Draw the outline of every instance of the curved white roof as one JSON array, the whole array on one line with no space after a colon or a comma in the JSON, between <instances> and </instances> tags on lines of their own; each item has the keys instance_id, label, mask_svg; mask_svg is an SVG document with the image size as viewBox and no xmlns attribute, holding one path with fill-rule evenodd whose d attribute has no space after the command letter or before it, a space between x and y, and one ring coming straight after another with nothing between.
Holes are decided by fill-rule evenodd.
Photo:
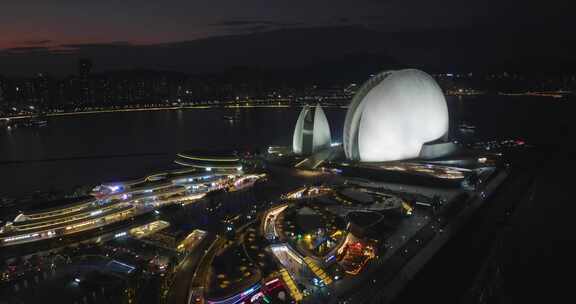
<instances>
[{"instance_id":1,"label":"curved white roof","mask_svg":"<svg viewBox=\"0 0 576 304\"><path fill-rule=\"evenodd\" d=\"M319 103L314 109L307 105L301 111L296 124L293 139L293 152L296 154L310 154L322 149L330 146L331 140L331 135L328 121L324 112Z\"/></svg>"},{"instance_id":2,"label":"curved white roof","mask_svg":"<svg viewBox=\"0 0 576 304\"><path fill-rule=\"evenodd\" d=\"M297 120L293 136L293 152L297 154L301 154L302 152L303 130L304 125L304 121L310 110L310 107L306 104L301 111Z\"/></svg>"},{"instance_id":3,"label":"curved white roof","mask_svg":"<svg viewBox=\"0 0 576 304\"><path fill-rule=\"evenodd\" d=\"M447 134L449 118L446 100L440 88L431 76L419 70L410 69L395 71L388 71L377 75L366 82L353 99L347 112L344 129L344 148L347 158L366 162L398 160L418 157L423 144L440 138Z\"/></svg>"}]
</instances>

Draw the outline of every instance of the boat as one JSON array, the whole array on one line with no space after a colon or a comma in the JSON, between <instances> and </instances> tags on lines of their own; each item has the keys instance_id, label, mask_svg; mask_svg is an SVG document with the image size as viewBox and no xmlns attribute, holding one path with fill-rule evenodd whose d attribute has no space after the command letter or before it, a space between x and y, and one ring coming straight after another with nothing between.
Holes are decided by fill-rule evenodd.
<instances>
[{"instance_id":1,"label":"boat","mask_svg":"<svg viewBox=\"0 0 576 304\"><path fill-rule=\"evenodd\" d=\"M465 122L462 122L458 127L459 131L462 133L468 134L472 134L475 133L476 129L476 126L469 124Z\"/></svg>"},{"instance_id":2,"label":"boat","mask_svg":"<svg viewBox=\"0 0 576 304\"><path fill-rule=\"evenodd\" d=\"M23 124L27 127L44 127L48 125L48 121L46 115L44 114L39 114L33 116L27 121Z\"/></svg>"},{"instance_id":3,"label":"boat","mask_svg":"<svg viewBox=\"0 0 576 304\"><path fill-rule=\"evenodd\" d=\"M229 122L235 122L239 120L239 115L223 115L223 119Z\"/></svg>"}]
</instances>

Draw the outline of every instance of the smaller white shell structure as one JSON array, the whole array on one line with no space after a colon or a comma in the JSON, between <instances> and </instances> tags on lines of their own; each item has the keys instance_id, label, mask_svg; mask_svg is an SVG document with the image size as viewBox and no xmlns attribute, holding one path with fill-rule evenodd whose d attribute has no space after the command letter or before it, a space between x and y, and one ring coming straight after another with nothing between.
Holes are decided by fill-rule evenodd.
<instances>
[{"instance_id":1,"label":"smaller white shell structure","mask_svg":"<svg viewBox=\"0 0 576 304\"><path fill-rule=\"evenodd\" d=\"M293 153L300 155L308 155L325 148L329 147L331 142L331 136L329 124L325 114L321 106L318 104L314 109L306 104L300 113L295 128L293 138Z\"/></svg>"}]
</instances>

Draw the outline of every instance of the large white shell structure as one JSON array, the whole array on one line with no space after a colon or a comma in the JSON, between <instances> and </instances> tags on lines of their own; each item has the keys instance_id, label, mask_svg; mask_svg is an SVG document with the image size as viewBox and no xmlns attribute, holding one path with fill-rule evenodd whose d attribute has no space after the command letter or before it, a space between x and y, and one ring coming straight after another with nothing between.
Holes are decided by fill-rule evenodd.
<instances>
[{"instance_id":1,"label":"large white shell structure","mask_svg":"<svg viewBox=\"0 0 576 304\"><path fill-rule=\"evenodd\" d=\"M366 82L354 97L347 112L344 128L343 139L345 153L348 159L366 162L374 162L400 160L418 157L423 144L439 139L447 134L449 125L448 109L444 95L435 80L429 75L419 70L410 69L395 71L389 71L378 74Z\"/></svg>"}]
</instances>

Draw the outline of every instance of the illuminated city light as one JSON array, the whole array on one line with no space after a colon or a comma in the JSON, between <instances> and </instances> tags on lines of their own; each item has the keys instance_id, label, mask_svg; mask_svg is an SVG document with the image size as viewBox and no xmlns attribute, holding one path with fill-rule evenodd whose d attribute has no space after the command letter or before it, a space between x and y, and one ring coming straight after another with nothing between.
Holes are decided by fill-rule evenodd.
<instances>
[{"instance_id":1,"label":"illuminated city light","mask_svg":"<svg viewBox=\"0 0 576 304\"><path fill-rule=\"evenodd\" d=\"M27 234L18 236L10 237L4 239L4 242L11 242L24 239L31 238L39 236L39 233L34 233L32 234Z\"/></svg>"},{"instance_id":2,"label":"illuminated city light","mask_svg":"<svg viewBox=\"0 0 576 304\"><path fill-rule=\"evenodd\" d=\"M118 192L116 191L120 190L120 186L116 185L114 186L109 186L109 189L113 192Z\"/></svg>"},{"instance_id":3,"label":"illuminated city light","mask_svg":"<svg viewBox=\"0 0 576 304\"><path fill-rule=\"evenodd\" d=\"M265 283L266 286L268 286L275 283L279 282L279 280L280 279L276 278L274 279L273 279Z\"/></svg>"},{"instance_id":4,"label":"illuminated city light","mask_svg":"<svg viewBox=\"0 0 576 304\"><path fill-rule=\"evenodd\" d=\"M264 294L262 292L258 292L258 293L251 297L250 302L254 302L258 300L260 298L264 298Z\"/></svg>"},{"instance_id":5,"label":"illuminated city light","mask_svg":"<svg viewBox=\"0 0 576 304\"><path fill-rule=\"evenodd\" d=\"M92 212L91 211L90 216L94 216L102 214L103 211L101 210L97 210Z\"/></svg>"},{"instance_id":6,"label":"illuminated city light","mask_svg":"<svg viewBox=\"0 0 576 304\"><path fill-rule=\"evenodd\" d=\"M260 288L260 284L257 284L257 285L250 288L242 293L242 296L246 296L251 294L255 291Z\"/></svg>"}]
</instances>

